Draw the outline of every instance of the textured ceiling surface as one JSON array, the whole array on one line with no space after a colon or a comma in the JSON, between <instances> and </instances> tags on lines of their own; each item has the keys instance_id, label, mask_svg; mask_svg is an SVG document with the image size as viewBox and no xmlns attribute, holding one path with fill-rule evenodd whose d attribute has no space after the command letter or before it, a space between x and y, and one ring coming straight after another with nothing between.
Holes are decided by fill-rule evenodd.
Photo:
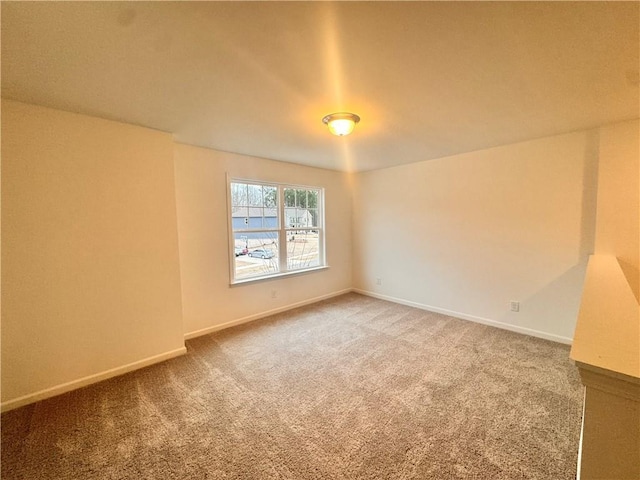
<instances>
[{"instance_id":1,"label":"textured ceiling surface","mask_svg":"<svg viewBox=\"0 0 640 480\"><path fill-rule=\"evenodd\" d=\"M361 171L431 159L639 117L639 2L2 2L2 97L140 125L173 133L175 141L227 151L338 170ZM351 137L332 137L320 120L325 114L347 110L363 117Z\"/></svg>"}]
</instances>

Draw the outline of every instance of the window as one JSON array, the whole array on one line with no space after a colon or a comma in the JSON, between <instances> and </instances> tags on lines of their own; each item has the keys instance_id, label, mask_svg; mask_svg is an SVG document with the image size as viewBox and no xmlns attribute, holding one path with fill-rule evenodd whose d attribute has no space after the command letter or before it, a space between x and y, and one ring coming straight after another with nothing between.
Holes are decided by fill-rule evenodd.
<instances>
[{"instance_id":1,"label":"window","mask_svg":"<svg viewBox=\"0 0 640 480\"><path fill-rule=\"evenodd\" d=\"M275 276L315 269L326 266L324 252L323 189L316 187L299 186L230 179L229 188L230 245L232 250L231 283L238 283L249 280Z\"/></svg>"}]
</instances>

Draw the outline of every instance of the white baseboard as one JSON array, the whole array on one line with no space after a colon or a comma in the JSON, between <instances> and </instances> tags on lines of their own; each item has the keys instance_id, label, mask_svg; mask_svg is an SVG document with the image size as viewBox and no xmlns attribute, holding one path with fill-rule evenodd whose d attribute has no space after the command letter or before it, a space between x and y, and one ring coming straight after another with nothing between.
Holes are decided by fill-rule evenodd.
<instances>
[{"instance_id":1,"label":"white baseboard","mask_svg":"<svg viewBox=\"0 0 640 480\"><path fill-rule=\"evenodd\" d=\"M355 288L345 289L284 306L188 333L184 335L185 340L194 338L238 325L256 320L348 293L353 292L387 301L446 315L515 332L566 344L572 344L572 339L528 328L512 325L497 321L440 308ZM0 406L0 410L4 412L58 395L157 363L182 355L187 352L186 346L178 349L105 371L4 402Z\"/></svg>"},{"instance_id":2,"label":"white baseboard","mask_svg":"<svg viewBox=\"0 0 640 480\"><path fill-rule=\"evenodd\" d=\"M392 302L417 308L424 310L478 323L490 326L552 341L565 344L572 344L573 339L545 332L509 324L489 319L436 307L376 293L355 288L354 287L353 292L372 297Z\"/></svg>"},{"instance_id":3,"label":"white baseboard","mask_svg":"<svg viewBox=\"0 0 640 480\"><path fill-rule=\"evenodd\" d=\"M184 347L147 358L122 366L111 369L43 390L1 403L1 411L4 412L26 405L71 391L95 383L139 369L185 354L188 350Z\"/></svg>"},{"instance_id":4,"label":"white baseboard","mask_svg":"<svg viewBox=\"0 0 640 480\"><path fill-rule=\"evenodd\" d=\"M221 330L263 318L297 308L303 306L315 303L354 291L350 288L334 292L277 308L234 320L195 331L187 333L183 336L187 340L212 333Z\"/></svg>"}]
</instances>

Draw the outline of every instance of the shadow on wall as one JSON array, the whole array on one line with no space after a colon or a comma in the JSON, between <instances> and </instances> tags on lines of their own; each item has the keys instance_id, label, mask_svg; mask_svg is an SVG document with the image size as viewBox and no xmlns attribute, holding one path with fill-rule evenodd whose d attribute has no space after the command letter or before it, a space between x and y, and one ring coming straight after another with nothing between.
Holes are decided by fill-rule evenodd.
<instances>
[{"instance_id":1,"label":"shadow on wall","mask_svg":"<svg viewBox=\"0 0 640 480\"><path fill-rule=\"evenodd\" d=\"M548 284L530 296L521 300L520 312L524 313L523 318L536 318L536 324L544 327L544 331L557 331L558 326L553 324L557 316L557 312L573 312L571 316L572 322L563 322L565 331L560 334L569 339L573 338L575 327L580 306L585 275L589 256L594 253L595 245L598 186L598 169L600 150L600 132L598 128L587 132L584 150L581 209L580 242L576 263L562 274L550 280ZM519 325L518 317L519 313L507 312L498 321Z\"/></svg>"},{"instance_id":2,"label":"shadow on wall","mask_svg":"<svg viewBox=\"0 0 640 480\"><path fill-rule=\"evenodd\" d=\"M579 258L583 259L594 253L595 244L597 209L598 177L598 167L600 151L600 131L598 129L587 132L585 144L583 175L583 189L581 207L581 214L580 245Z\"/></svg>"},{"instance_id":3,"label":"shadow on wall","mask_svg":"<svg viewBox=\"0 0 640 480\"><path fill-rule=\"evenodd\" d=\"M636 300L640 305L640 271L633 265L625 261L618 258L618 262L636 299Z\"/></svg>"},{"instance_id":4,"label":"shadow on wall","mask_svg":"<svg viewBox=\"0 0 640 480\"><path fill-rule=\"evenodd\" d=\"M579 310L582 294L583 285L588 261L588 256L583 261L573 266L554 279L544 287L528 297L521 300L520 313L506 312L498 321L510 324L521 325L518 321L518 315L523 315L523 318L535 318L537 325L545 331L558 331L558 325L552 325L557 316L557 312L574 312L570 317L574 319L571 323L563 321L565 330L557 333L568 339L572 339Z\"/></svg>"},{"instance_id":5,"label":"shadow on wall","mask_svg":"<svg viewBox=\"0 0 640 480\"><path fill-rule=\"evenodd\" d=\"M577 263L561 274L553 279L545 286L533 294L521 301L521 312L526 313L527 318L535 318L538 325L544 325L546 331L557 331L557 326L552 324L557 316L556 312L573 312L571 322L565 323L563 336L572 340L574 332L581 301L583 287L589 256L594 253L596 228L598 184L598 173L600 138L600 132L598 128L587 132L584 153L581 211L580 236L580 243L578 255L576 259ZM500 321L518 324L518 313L508 312Z\"/></svg>"}]
</instances>

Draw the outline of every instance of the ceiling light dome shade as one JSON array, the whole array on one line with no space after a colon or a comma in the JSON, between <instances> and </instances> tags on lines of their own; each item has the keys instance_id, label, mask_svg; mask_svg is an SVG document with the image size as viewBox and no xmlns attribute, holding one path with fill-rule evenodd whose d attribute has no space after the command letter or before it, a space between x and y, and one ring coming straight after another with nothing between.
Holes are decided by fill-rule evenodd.
<instances>
[{"instance_id":1,"label":"ceiling light dome shade","mask_svg":"<svg viewBox=\"0 0 640 480\"><path fill-rule=\"evenodd\" d=\"M355 124L360 121L360 117L352 113L342 112L327 115L322 120L328 127L331 133L337 136L343 136L348 135L353 131Z\"/></svg>"}]
</instances>

